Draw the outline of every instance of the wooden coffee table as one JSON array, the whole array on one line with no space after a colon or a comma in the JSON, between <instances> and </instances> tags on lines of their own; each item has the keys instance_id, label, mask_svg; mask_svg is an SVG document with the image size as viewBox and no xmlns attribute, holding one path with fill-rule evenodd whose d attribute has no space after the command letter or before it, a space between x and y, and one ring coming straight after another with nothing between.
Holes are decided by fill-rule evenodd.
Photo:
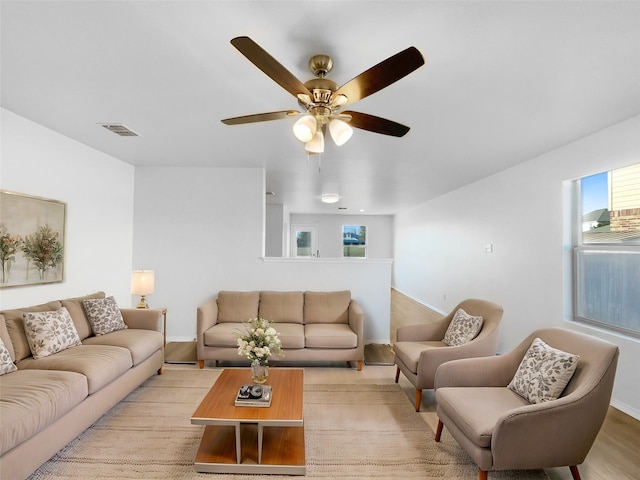
<instances>
[{"instance_id":1,"label":"wooden coffee table","mask_svg":"<svg viewBox=\"0 0 640 480\"><path fill-rule=\"evenodd\" d=\"M271 474L304 475L306 471L303 413L303 369L271 368L267 384L273 386L271 407L236 407L234 403L240 385L252 383L250 369L225 369L192 415L191 424L206 426L200 446L194 462L195 470L199 472L232 473L264 473Z\"/></svg>"}]
</instances>

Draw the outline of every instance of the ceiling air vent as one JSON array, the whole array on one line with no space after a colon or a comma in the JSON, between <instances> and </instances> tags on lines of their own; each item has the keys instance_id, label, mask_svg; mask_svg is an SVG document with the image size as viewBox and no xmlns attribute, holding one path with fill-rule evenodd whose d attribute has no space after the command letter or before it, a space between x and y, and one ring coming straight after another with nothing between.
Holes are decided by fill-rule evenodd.
<instances>
[{"instance_id":1,"label":"ceiling air vent","mask_svg":"<svg viewBox=\"0 0 640 480\"><path fill-rule=\"evenodd\" d=\"M100 124L105 128L110 131L120 136L129 137L136 137L141 136L127 127L121 124Z\"/></svg>"}]
</instances>

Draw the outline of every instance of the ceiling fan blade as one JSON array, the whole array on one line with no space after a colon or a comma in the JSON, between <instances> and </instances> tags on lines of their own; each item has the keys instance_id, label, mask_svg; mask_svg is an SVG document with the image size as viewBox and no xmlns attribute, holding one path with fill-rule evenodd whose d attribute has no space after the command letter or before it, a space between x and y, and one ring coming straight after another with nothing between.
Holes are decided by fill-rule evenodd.
<instances>
[{"instance_id":1,"label":"ceiling fan blade","mask_svg":"<svg viewBox=\"0 0 640 480\"><path fill-rule=\"evenodd\" d=\"M234 125L252 123L267 121L278 120L297 115L299 112L295 110L285 110L283 111L271 112L234 117L221 120L225 125Z\"/></svg>"},{"instance_id":2,"label":"ceiling fan blade","mask_svg":"<svg viewBox=\"0 0 640 480\"><path fill-rule=\"evenodd\" d=\"M305 87L303 83L299 80L273 57L250 38L245 36L241 36L232 39L231 44L249 60L269 77L294 96L301 94L305 94L311 97L311 92Z\"/></svg>"},{"instance_id":3,"label":"ceiling fan blade","mask_svg":"<svg viewBox=\"0 0 640 480\"><path fill-rule=\"evenodd\" d=\"M354 103L386 87L399 80L423 65L425 61L422 55L416 48L412 46L390 57L362 73L337 89L333 96L344 95L347 97L347 102L342 105Z\"/></svg>"},{"instance_id":4,"label":"ceiling fan blade","mask_svg":"<svg viewBox=\"0 0 640 480\"><path fill-rule=\"evenodd\" d=\"M348 122L350 126L376 133L398 137L404 136L411 128L393 121L379 117L367 114L351 111L346 111L341 114L351 116L351 120Z\"/></svg>"}]
</instances>

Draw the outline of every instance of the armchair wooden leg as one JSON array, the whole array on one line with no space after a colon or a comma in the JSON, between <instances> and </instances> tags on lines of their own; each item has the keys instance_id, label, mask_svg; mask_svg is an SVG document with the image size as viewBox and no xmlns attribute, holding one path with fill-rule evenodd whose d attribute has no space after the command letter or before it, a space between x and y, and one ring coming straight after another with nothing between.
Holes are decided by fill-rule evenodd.
<instances>
[{"instance_id":1,"label":"armchair wooden leg","mask_svg":"<svg viewBox=\"0 0 640 480\"><path fill-rule=\"evenodd\" d=\"M357 369L358 371L362 371L363 364L362 360L358 360L357 363Z\"/></svg>"},{"instance_id":2,"label":"armchair wooden leg","mask_svg":"<svg viewBox=\"0 0 640 480\"><path fill-rule=\"evenodd\" d=\"M420 411L422 395L422 390L420 389L416 389L416 412L418 412Z\"/></svg>"},{"instance_id":3,"label":"armchair wooden leg","mask_svg":"<svg viewBox=\"0 0 640 480\"><path fill-rule=\"evenodd\" d=\"M443 424L441 420L439 418L435 436L435 440L436 442L440 442L441 436L443 429Z\"/></svg>"},{"instance_id":4,"label":"armchair wooden leg","mask_svg":"<svg viewBox=\"0 0 640 480\"><path fill-rule=\"evenodd\" d=\"M569 467L573 478L573 480L581 480L577 465L573 465Z\"/></svg>"},{"instance_id":5,"label":"armchair wooden leg","mask_svg":"<svg viewBox=\"0 0 640 480\"><path fill-rule=\"evenodd\" d=\"M488 478L488 472L480 469L478 471L478 480L487 480Z\"/></svg>"},{"instance_id":6,"label":"armchair wooden leg","mask_svg":"<svg viewBox=\"0 0 640 480\"><path fill-rule=\"evenodd\" d=\"M395 383L398 383L399 379L400 372L400 368L397 366L395 377Z\"/></svg>"},{"instance_id":7,"label":"armchair wooden leg","mask_svg":"<svg viewBox=\"0 0 640 480\"><path fill-rule=\"evenodd\" d=\"M199 368L202 369L204 368L204 360L199 360Z\"/></svg>"}]
</instances>

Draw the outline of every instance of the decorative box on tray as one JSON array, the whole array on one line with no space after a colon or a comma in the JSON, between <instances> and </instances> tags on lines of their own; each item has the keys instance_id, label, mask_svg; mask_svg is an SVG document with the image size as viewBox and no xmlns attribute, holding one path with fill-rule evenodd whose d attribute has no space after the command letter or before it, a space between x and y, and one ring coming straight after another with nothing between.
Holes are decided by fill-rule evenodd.
<instances>
[{"instance_id":1,"label":"decorative box on tray","mask_svg":"<svg viewBox=\"0 0 640 480\"><path fill-rule=\"evenodd\" d=\"M268 407L271 405L272 393L272 387L268 385L245 384L240 387L235 402L235 406L262 407Z\"/></svg>"}]
</instances>

